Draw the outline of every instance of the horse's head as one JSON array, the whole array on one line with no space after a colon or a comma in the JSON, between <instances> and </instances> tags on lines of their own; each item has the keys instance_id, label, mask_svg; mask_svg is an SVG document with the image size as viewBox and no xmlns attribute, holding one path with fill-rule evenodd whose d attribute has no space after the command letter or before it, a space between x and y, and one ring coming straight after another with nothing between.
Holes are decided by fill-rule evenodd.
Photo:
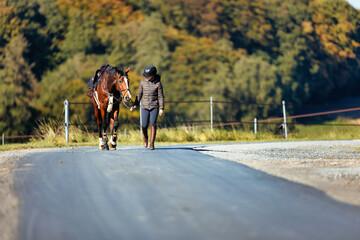
<instances>
[{"instance_id":1,"label":"horse's head","mask_svg":"<svg viewBox=\"0 0 360 240\"><path fill-rule=\"evenodd\" d=\"M128 68L124 71L118 68L116 68L116 82L117 80L116 88L120 93L120 95L123 100L123 101L128 102L131 100L131 95L129 87L130 81L130 80L128 76L128 72L130 71L130 68Z\"/></svg>"}]
</instances>

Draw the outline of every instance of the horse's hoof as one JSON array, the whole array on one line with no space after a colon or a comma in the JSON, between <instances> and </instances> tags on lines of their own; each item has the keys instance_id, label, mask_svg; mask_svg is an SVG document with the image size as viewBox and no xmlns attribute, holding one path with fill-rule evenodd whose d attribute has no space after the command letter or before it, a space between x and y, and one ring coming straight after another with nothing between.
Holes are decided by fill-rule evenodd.
<instances>
[{"instance_id":1,"label":"horse's hoof","mask_svg":"<svg viewBox=\"0 0 360 240\"><path fill-rule=\"evenodd\" d=\"M107 145L102 145L98 147L100 148L98 149L103 150L109 150L109 146Z\"/></svg>"},{"instance_id":2,"label":"horse's hoof","mask_svg":"<svg viewBox=\"0 0 360 240\"><path fill-rule=\"evenodd\" d=\"M112 150L116 150L116 145L112 145L110 142L110 149Z\"/></svg>"}]
</instances>

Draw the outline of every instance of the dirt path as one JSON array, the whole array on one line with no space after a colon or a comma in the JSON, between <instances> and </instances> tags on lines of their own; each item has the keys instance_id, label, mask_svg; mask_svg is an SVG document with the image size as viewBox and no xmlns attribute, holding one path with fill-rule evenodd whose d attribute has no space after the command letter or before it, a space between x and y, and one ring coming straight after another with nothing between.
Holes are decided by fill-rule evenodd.
<instances>
[{"instance_id":1,"label":"dirt path","mask_svg":"<svg viewBox=\"0 0 360 240\"><path fill-rule=\"evenodd\" d=\"M343 202L356 205L360 205L360 140L347 140L343 141L312 141L290 142L249 143L244 143L224 145L216 145L198 149L203 151L203 153L228 160L235 161L270 174L314 187L323 191L333 198Z\"/></svg>"}]
</instances>

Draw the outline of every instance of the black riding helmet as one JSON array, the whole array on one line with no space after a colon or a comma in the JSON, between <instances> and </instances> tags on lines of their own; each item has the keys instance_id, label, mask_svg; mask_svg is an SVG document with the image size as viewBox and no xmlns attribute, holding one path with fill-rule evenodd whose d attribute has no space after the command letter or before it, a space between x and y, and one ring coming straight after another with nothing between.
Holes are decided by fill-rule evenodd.
<instances>
[{"instance_id":1,"label":"black riding helmet","mask_svg":"<svg viewBox=\"0 0 360 240\"><path fill-rule=\"evenodd\" d=\"M144 70L143 76L145 77L149 77L154 76L156 75L157 71L156 67L152 65L148 65L150 66L147 66Z\"/></svg>"}]
</instances>

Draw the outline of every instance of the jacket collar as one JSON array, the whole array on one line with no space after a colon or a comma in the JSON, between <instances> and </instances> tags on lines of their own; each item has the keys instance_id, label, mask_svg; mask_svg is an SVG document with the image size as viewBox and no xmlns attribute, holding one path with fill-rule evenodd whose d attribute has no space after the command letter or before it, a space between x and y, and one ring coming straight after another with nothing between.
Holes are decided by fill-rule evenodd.
<instances>
[{"instance_id":1,"label":"jacket collar","mask_svg":"<svg viewBox=\"0 0 360 240\"><path fill-rule=\"evenodd\" d=\"M152 80L150 80L151 83L156 83L161 80L161 76L158 74L156 74ZM150 81L148 80L145 78L144 79L145 81Z\"/></svg>"}]
</instances>

